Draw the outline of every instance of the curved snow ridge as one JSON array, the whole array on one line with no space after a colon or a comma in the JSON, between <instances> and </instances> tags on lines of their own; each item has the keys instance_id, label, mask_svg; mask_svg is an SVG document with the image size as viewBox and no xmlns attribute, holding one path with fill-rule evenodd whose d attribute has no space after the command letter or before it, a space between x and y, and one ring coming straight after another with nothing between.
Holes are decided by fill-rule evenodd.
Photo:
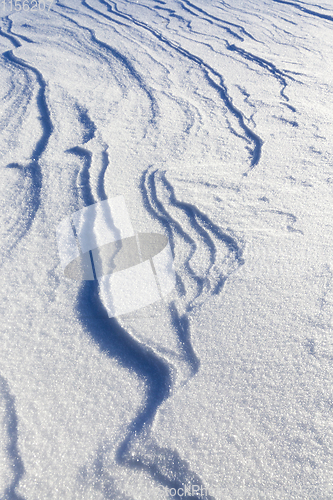
<instances>
[{"instance_id":1,"label":"curved snow ridge","mask_svg":"<svg viewBox=\"0 0 333 500\"><path fill-rule=\"evenodd\" d=\"M231 45L228 44L227 47L228 50L238 53L242 57L247 60L253 62L266 70L274 76L278 81L281 84L282 88L280 92L282 98L288 102L289 98L285 94L284 92L287 86L287 79L292 80L290 81L295 81L295 79L277 68L274 64L268 61L242 49L233 44Z\"/></svg>"},{"instance_id":2,"label":"curved snow ridge","mask_svg":"<svg viewBox=\"0 0 333 500\"><path fill-rule=\"evenodd\" d=\"M282 4L283 5L289 5L305 13L318 18L332 22L333 22L333 17L332 15L324 14L311 10L305 7L304 7L298 3L286 1L287 0L273 0L273 2ZM302 5L306 5L308 4L304 4Z\"/></svg>"},{"instance_id":3,"label":"curved snow ridge","mask_svg":"<svg viewBox=\"0 0 333 500\"><path fill-rule=\"evenodd\" d=\"M132 337L130 333L123 328L115 318L110 319L105 310L100 297L98 281L84 281L77 299L77 308L80 321L94 341L111 359L115 359L123 367L134 373L144 382L146 389L146 397L141 408L127 430L126 437L117 450L116 459L119 464L132 467L134 461L135 466L139 466L140 462L139 458L133 458L132 448L133 442L144 430L148 430L152 424L159 406L169 397L171 385L171 377L169 365L151 349ZM88 192L89 186L85 190L86 197ZM156 477L152 468L152 476ZM84 156L85 152L79 151Z\"/></svg>"},{"instance_id":4,"label":"curved snow ridge","mask_svg":"<svg viewBox=\"0 0 333 500\"><path fill-rule=\"evenodd\" d=\"M132 337L128 331L121 327L117 320L107 318L99 295L98 282L84 282L78 297L78 309L80 320L96 343L113 359L117 360L120 365L135 373L146 384L146 398L140 410L127 430L127 436L118 448L116 458L117 462L130 468L134 467L148 472L155 481L168 488L181 487L185 480L195 478L196 484L201 484L200 479L188 470L186 462L182 462L182 470L177 470L180 460L176 452L162 450L157 446L150 445L148 454L147 443L147 434L159 407L169 396L171 388L171 367L154 351ZM178 333L183 357L192 368L192 375L198 371L199 362L192 348L189 337L189 323L186 317L180 317L175 305L171 303L170 310L173 324ZM77 147L68 151L80 157L83 166L78 176L78 186L85 204L95 201L93 197L89 180L89 170L91 166L92 156L90 151L81 147ZM174 458L175 470L172 471L164 466L162 471L158 466L161 462L166 464L170 456ZM136 445L138 439L140 444L138 449Z\"/></svg>"},{"instance_id":5,"label":"curved snow ridge","mask_svg":"<svg viewBox=\"0 0 333 500\"><path fill-rule=\"evenodd\" d=\"M116 454L116 461L120 464L132 468L145 469L158 482L171 488L176 484L181 486L181 482L169 481L167 474L157 473L155 464L165 459L159 455L159 450L155 450L155 457L150 464L151 454L146 458L144 444L137 450L135 446L136 441L141 435L146 436L154 420L157 411L160 406L170 395L171 383L171 376L170 369L167 363L151 349L135 339L123 328L115 318L110 319L104 309L99 294L98 281L85 281L82 286L77 299L77 307L80 320L92 338L109 357L116 360L120 365L136 375L144 382L146 389L146 396L141 408L127 430L126 437L120 445Z\"/></svg>"},{"instance_id":6,"label":"curved snow ridge","mask_svg":"<svg viewBox=\"0 0 333 500\"><path fill-rule=\"evenodd\" d=\"M126 56L110 45L98 39L94 30L80 24L72 18L61 13L60 16L67 19L83 31L89 33L91 41L98 47L98 51L95 51L94 56L100 57L102 51L103 53L103 59L106 60L111 68L110 57L117 60L126 71L135 84L138 85L139 89L144 92L148 99L150 104L150 108L151 116L148 121L148 125L155 127L157 124L157 118L159 114L159 109L157 101L149 87L147 86L142 77L136 70L130 61ZM106 52L107 57L104 56Z\"/></svg>"},{"instance_id":7,"label":"curved snow ridge","mask_svg":"<svg viewBox=\"0 0 333 500\"><path fill-rule=\"evenodd\" d=\"M103 17L108 20L109 20L109 16L105 14L97 9L93 8L91 5L90 6L86 0L81 0L81 4L85 7L93 12L99 16ZM118 20L113 20L114 22L120 26L124 26L127 27L127 24L123 23ZM58 5L62 7L71 10L75 10L70 8L69 7L59 3Z\"/></svg>"},{"instance_id":8,"label":"curved snow ridge","mask_svg":"<svg viewBox=\"0 0 333 500\"><path fill-rule=\"evenodd\" d=\"M79 293L77 304L80 319L94 340L112 359L116 359L120 365L137 374L139 378L145 382L146 388L146 400L141 409L128 430L127 437L118 450L117 457L120 463L126 463L125 457L133 437L141 432L145 426L149 426L152 422L159 406L169 395L171 384L171 379L168 365L152 351L132 337L125 329L121 327L116 319L108 317L99 296L97 281L85 281Z\"/></svg>"},{"instance_id":9,"label":"curved snow ridge","mask_svg":"<svg viewBox=\"0 0 333 500\"><path fill-rule=\"evenodd\" d=\"M146 387L146 398L141 408L127 430L127 434L125 439L118 448L116 459L120 464L132 467L132 461L139 467L140 459L133 459L133 454L128 451L132 448L133 440L142 433L144 429L148 430L152 423L159 407L169 396L171 385L171 377L169 365L151 349L132 337L129 332L124 329L115 318L110 319L107 315L101 300L98 281L84 281L77 299L77 308L80 320L92 338L111 359L116 359L120 365L134 373L143 381ZM91 167L93 153L86 148L76 147L67 152L77 155L80 159L83 165L78 175L78 188L86 206L96 202L92 192L89 171ZM85 136L85 127L95 135L94 126L86 113L82 132ZM103 176L108 164L107 158L104 154L104 164L99 176ZM152 468L152 477L154 473Z\"/></svg>"},{"instance_id":10,"label":"curved snow ridge","mask_svg":"<svg viewBox=\"0 0 333 500\"><path fill-rule=\"evenodd\" d=\"M199 371L200 361L193 348L191 340L189 315L192 310L210 297L220 292L227 278L243 264L242 249L240 245L232 235L225 233L194 205L177 200L173 187L167 179L165 174L151 167L142 175L141 189L145 206L148 211L167 231L175 262L177 281L178 298L169 304L169 312L171 316L171 322L182 350L182 356L189 366L191 377ZM183 256L185 247L187 257Z\"/></svg>"},{"instance_id":11,"label":"curved snow ridge","mask_svg":"<svg viewBox=\"0 0 333 500\"><path fill-rule=\"evenodd\" d=\"M23 214L19 225L19 229L15 228L15 239L6 250L7 255L27 233L32 225L41 202L42 176L42 171L40 165L40 160L48 144L53 128L47 103L46 94L47 85L40 71L15 55L13 50L9 50L3 53L3 58L8 64L17 68L25 73L27 81L32 85L32 80L29 75L34 74L34 80L38 87L36 98L36 104L39 114L42 133L39 139L33 148L30 160L27 166L20 165L19 163L11 163L6 167L20 169L24 172L24 177L31 179L31 186L28 199L28 208L27 213ZM10 32L4 32L0 27L0 35L8 40L17 48L22 46L17 36ZM23 121L23 114L28 103L32 98L32 93L28 92L28 96L26 105L19 109L21 113L20 121ZM11 30L12 24L10 22L8 30Z\"/></svg>"},{"instance_id":12,"label":"curved snow ridge","mask_svg":"<svg viewBox=\"0 0 333 500\"><path fill-rule=\"evenodd\" d=\"M78 146L66 151L79 157L81 161L82 165L77 177L77 187L80 192L85 205L86 206L93 205L96 201L92 193L90 181L90 171L92 159L92 153L88 149Z\"/></svg>"},{"instance_id":13,"label":"curved snow ridge","mask_svg":"<svg viewBox=\"0 0 333 500\"><path fill-rule=\"evenodd\" d=\"M15 137L14 132L22 129L24 125L23 119L30 103L33 97L33 92L31 88L33 84L32 78L26 71L14 64L10 63L6 57L2 54L0 59L2 78L2 106L0 122L1 138L1 151L0 153L5 162L9 151L8 145L19 147L18 141ZM3 33L0 27L0 35L4 38L8 39Z\"/></svg>"},{"instance_id":14,"label":"curved snow ridge","mask_svg":"<svg viewBox=\"0 0 333 500\"><path fill-rule=\"evenodd\" d=\"M97 140L98 146L98 153L94 144L97 133L97 127L94 121L90 118L88 110L75 101L74 108L78 114L78 121L80 125L81 135L81 144L85 146L76 146L65 151L76 156L82 161L82 166L77 176L76 185L81 195L85 207L86 206L96 203L97 200L102 201L107 199L105 188L105 176L109 161L106 145ZM93 187L91 181L91 169L94 163L97 164L98 176L95 196L93 196Z\"/></svg>"},{"instance_id":15,"label":"curved snow ridge","mask_svg":"<svg viewBox=\"0 0 333 500\"><path fill-rule=\"evenodd\" d=\"M78 103L77 102L75 106L78 113L78 115L79 121L83 130L83 132L82 143L85 144L94 138L97 128L95 124L90 118L88 112L88 110L84 108Z\"/></svg>"},{"instance_id":16,"label":"curved snow ridge","mask_svg":"<svg viewBox=\"0 0 333 500\"><path fill-rule=\"evenodd\" d=\"M255 40L255 38L243 27L234 23L232 23L217 17L210 14L206 11L192 3L187 0L182 0L181 5L185 4L196 10L201 14L202 14L212 20L220 22L220 23L235 27L236 28L245 36L253 40ZM224 27L228 32L237 38L241 41L244 41L244 38L239 35L233 31Z\"/></svg>"},{"instance_id":17,"label":"curved snow ridge","mask_svg":"<svg viewBox=\"0 0 333 500\"><path fill-rule=\"evenodd\" d=\"M229 95L223 76L200 57L192 53L185 49L177 43L170 40L164 35L146 23L142 22L130 15L119 11L117 6L112 7L109 3L104 0L98 0L100 4L106 6L107 10L114 15L127 20L150 33L161 42L174 51L200 67L204 74L208 83L217 93L230 113L237 121L243 133L243 138L249 145L247 148L250 154L250 169L252 169L258 164L260 160L263 141L251 128L246 125L243 113L234 105L232 100ZM114 17L108 16L109 20L113 21Z\"/></svg>"},{"instance_id":18,"label":"curved snow ridge","mask_svg":"<svg viewBox=\"0 0 333 500\"><path fill-rule=\"evenodd\" d=\"M15 399L10 390L7 380L0 374L0 418L2 413L3 415L2 421L0 421L0 431L2 435L0 441L0 452L3 451L5 455L6 465L10 470L11 481L9 485L5 487L4 491L0 491L0 496L5 500L24 500L24 498L15 491L25 473L24 465L20 455L18 444L18 419L15 407ZM2 446L6 449L1 450ZM6 476L6 483L8 479Z\"/></svg>"},{"instance_id":19,"label":"curved snow ridge","mask_svg":"<svg viewBox=\"0 0 333 500\"><path fill-rule=\"evenodd\" d=\"M107 318L100 299L97 282L84 282L78 298L78 310L81 321L94 340L110 357L115 359L124 367L137 374L146 383L146 399L141 409L129 427L127 436L118 449L116 459L121 464L149 472L152 478L167 488L179 488L186 483L202 484L197 475L191 472L186 462L181 460L176 452L159 448L149 437L149 429L161 404L169 397L171 385L171 367L153 351L135 339L114 319ZM162 174L160 181L162 188L170 199L168 210L179 209L183 212L184 218L190 218L190 231L200 237L204 237L211 256L207 264L210 273L217 260L218 249L214 241L221 241L228 249L230 253L237 257L238 264L241 264L241 248L231 236L225 234L195 207L176 201L172 186ZM199 370L199 361L194 352L190 340L190 328L187 314L193 306L189 304L184 314L179 312L174 302L169 305L172 322L182 347L184 357L192 369L192 376ZM182 237L196 244L173 218L173 223ZM223 284L225 277L219 276L211 293L216 293ZM83 197L88 200L91 195L89 182L85 182ZM87 158L86 162L88 167L90 155L81 147L74 152ZM203 278L197 276L197 281L201 284ZM156 197L155 205L160 203ZM172 458L172 466L170 469L170 458Z\"/></svg>"},{"instance_id":20,"label":"curved snow ridge","mask_svg":"<svg viewBox=\"0 0 333 500\"><path fill-rule=\"evenodd\" d=\"M183 271L178 270L179 290L187 305L183 308L188 312L197 304L208 296L219 293L227 277L236 269L244 263L242 256L242 248L235 238L230 234L224 232L193 204L178 201L173 187L166 177L165 172L160 172L152 167L144 172L141 187L145 205L151 215L159 221L167 231L174 257L176 253L176 237L180 238L183 242L189 246L188 256L182 264ZM191 286L190 291L186 291L185 282L189 279L195 282L195 292Z\"/></svg>"},{"instance_id":21,"label":"curved snow ridge","mask_svg":"<svg viewBox=\"0 0 333 500\"><path fill-rule=\"evenodd\" d=\"M45 150L49 141L49 139L53 130L49 109L47 104L46 95L47 84L46 83L41 72L34 67L25 62L24 60L14 55L13 50L9 50L3 54L6 60L31 72L34 74L39 88L37 95L37 105L40 115L40 119L43 129L42 134L35 147L31 158L32 162L35 162L35 168L41 171L38 162L41 156ZM6 33L1 32L2 35L6 37Z\"/></svg>"},{"instance_id":22,"label":"curved snow ridge","mask_svg":"<svg viewBox=\"0 0 333 500\"><path fill-rule=\"evenodd\" d=\"M108 153L105 149L101 154L101 165L100 172L98 178L98 187L99 197L101 201L107 199L107 196L105 188L105 175L110 162Z\"/></svg>"},{"instance_id":23,"label":"curved snow ridge","mask_svg":"<svg viewBox=\"0 0 333 500\"><path fill-rule=\"evenodd\" d=\"M31 216L34 212L39 201L40 172L30 160L27 166L20 163L30 156L33 145L33 137L31 137L31 144L28 145L21 140L27 126L25 120L33 105L35 80L30 72L15 63L11 62L3 53L0 62L2 70L3 79L2 83L3 87L2 110L0 121L1 141L0 153L3 165L2 176L4 183L1 188L1 234L6 237L1 237L1 250L3 262L7 259L11 251L28 230L31 224ZM16 46L21 46L13 36L5 34L0 27L0 36Z\"/></svg>"},{"instance_id":24,"label":"curved snow ridge","mask_svg":"<svg viewBox=\"0 0 333 500\"><path fill-rule=\"evenodd\" d=\"M179 298L169 303L169 311L172 320L172 324L182 349L183 358L187 362L193 376L199 371L200 361L193 348L191 340L189 313L209 296L220 292L228 276L244 263L242 256L242 248L234 237L224 232L196 207L192 204L178 201L173 187L166 177L165 173L151 167L143 173L141 187L145 206L149 213L160 222L167 232L174 257L177 257L177 251L182 242L190 246L187 256L177 274ZM197 484L203 486L202 481L195 474L191 472L186 462L181 460L175 451L162 449L147 435L138 437L136 446L130 448L135 458L128 458L127 465L144 470L150 473L152 477L165 487L178 489L185 484ZM202 272L194 271L192 262L197 255L201 258L206 256ZM206 493L201 498L208 499L212 498Z\"/></svg>"}]
</instances>

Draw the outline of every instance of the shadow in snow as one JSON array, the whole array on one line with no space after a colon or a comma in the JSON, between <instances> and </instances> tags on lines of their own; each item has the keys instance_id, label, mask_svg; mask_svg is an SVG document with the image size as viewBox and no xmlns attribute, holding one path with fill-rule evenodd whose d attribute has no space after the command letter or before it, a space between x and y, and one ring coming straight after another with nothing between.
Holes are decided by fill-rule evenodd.
<instances>
[{"instance_id":1,"label":"shadow in snow","mask_svg":"<svg viewBox=\"0 0 333 500\"><path fill-rule=\"evenodd\" d=\"M20 456L18 444L18 420L15 407L15 398L11 394L7 380L0 375L0 397L3 399L5 407L5 426L8 439L6 448L8 459L13 476L13 479L10 485L5 489L3 500L24 500L24 498L16 493L16 489L25 472L23 462Z\"/></svg>"}]
</instances>

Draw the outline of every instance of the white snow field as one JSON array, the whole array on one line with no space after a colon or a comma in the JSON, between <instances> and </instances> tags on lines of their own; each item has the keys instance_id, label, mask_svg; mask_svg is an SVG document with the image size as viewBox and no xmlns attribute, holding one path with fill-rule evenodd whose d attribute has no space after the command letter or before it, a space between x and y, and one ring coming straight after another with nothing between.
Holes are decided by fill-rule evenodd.
<instances>
[{"instance_id":1,"label":"white snow field","mask_svg":"<svg viewBox=\"0 0 333 500\"><path fill-rule=\"evenodd\" d=\"M0 3L0 186L1 276L0 299L0 500L165 500L169 499L240 500L333 500L333 83L333 4L319 0L72 0L5 2ZM157 233L167 235L173 254L177 285L164 299L110 319L107 313L107 293L97 280L73 280L65 276L58 252L57 226L85 207L122 195L135 233Z\"/></svg>"}]
</instances>

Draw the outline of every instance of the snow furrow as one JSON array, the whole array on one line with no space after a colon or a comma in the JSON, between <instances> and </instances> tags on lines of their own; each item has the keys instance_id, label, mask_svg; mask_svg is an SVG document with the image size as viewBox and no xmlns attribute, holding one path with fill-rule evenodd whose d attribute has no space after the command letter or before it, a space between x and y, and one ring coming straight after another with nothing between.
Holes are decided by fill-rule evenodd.
<instances>
[{"instance_id":1,"label":"snow furrow","mask_svg":"<svg viewBox=\"0 0 333 500\"><path fill-rule=\"evenodd\" d=\"M225 24L235 27L245 36L253 40L255 40L255 39L245 28L241 26L221 19L208 13L208 12L197 6L187 0L182 0L184 1L180 3L184 3L192 8L196 10L201 14L210 18L211 19L219 22ZM242 41L244 41L244 39L234 32L230 30L227 31L234 36Z\"/></svg>"},{"instance_id":2,"label":"snow furrow","mask_svg":"<svg viewBox=\"0 0 333 500\"><path fill-rule=\"evenodd\" d=\"M248 60L257 64L261 67L268 71L278 80L282 87L280 93L282 98L288 102L289 98L285 94L285 90L287 86L287 79L293 81L294 79L290 76L285 74L280 70L276 68L276 66L268 61L254 55L240 48L233 44L231 45L227 45L227 49L234 52L238 53L242 57L247 60Z\"/></svg>"},{"instance_id":3,"label":"snow furrow","mask_svg":"<svg viewBox=\"0 0 333 500\"><path fill-rule=\"evenodd\" d=\"M136 19L132 16L122 13L116 6L112 7L109 3L104 0L98 0L102 5L106 6L108 11L117 16L131 21L134 24L142 28L150 33L161 42L173 50L200 67L205 75L210 86L214 88L224 103L229 112L234 116L243 132L245 141L249 144L250 158L250 169L253 169L258 164L260 160L263 141L257 134L246 125L243 114L233 103L230 97L222 75L201 58L185 49L178 44L173 42L167 38L161 33L150 26ZM109 20L113 21L113 17L109 16Z\"/></svg>"},{"instance_id":4,"label":"snow furrow","mask_svg":"<svg viewBox=\"0 0 333 500\"><path fill-rule=\"evenodd\" d=\"M18 226L14 231L15 236L10 244L6 249L7 256L22 238L27 234L33 222L40 205L41 200L42 178L42 171L40 165L40 161L49 141L53 128L47 103L46 96L46 90L47 86L42 75L37 69L26 63L23 59L19 58L15 55L13 49L3 53L4 60L9 64L23 71L26 75L26 80L30 80L29 74L33 74L38 88L36 96L36 105L38 109L40 122L42 126L42 133L36 144L34 145L30 160L28 160L28 165L21 165L18 163L9 163L6 168L20 169L23 173L23 178L31 180L27 197L27 213L23 215L21 220L17 222ZM17 37L10 31L12 26L11 23L8 28L8 32L4 32L0 27L0 35L8 40L17 48L21 47L21 44ZM24 108L19 110L24 113Z\"/></svg>"},{"instance_id":5,"label":"snow furrow","mask_svg":"<svg viewBox=\"0 0 333 500\"><path fill-rule=\"evenodd\" d=\"M2 500L24 500L24 498L16 493L16 489L25 472L23 462L20 455L18 444L18 419L15 407L15 399L12 395L8 383L4 377L0 375L0 411L3 407L4 411L2 421L0 420L1 443L0 447L5 449L6 457L10 470L10 475L12 479L9 485L1 492L2 485L0 482L0 495ZM0 479L3 479L0 473ZM3 471L6 472L5 466ZM0 417L2 416L0 412Z\"/></svg>"},{"instance_id":6,"label":"snow furrow","mask_svg":"<svg viewBox=\"0 0 333 500\"><path fill-rule=\"evenodd\" d=\"M287 0L273 0L273 2L285 5L291 6L302 12L303 12L317 18L332 22L333 21L333 17L332 15L324 14L311 10L306 7L304 7L298 3L286 1Z\"/></svg>"},{"instance_id":7,"label":"snow furrow","mask_svg":"<svg viewBox=\"0 0 333 500\"><path fill-rule=\"evenodd\" d=\"M0 426L0 498L6 500L121 500L212 499L326 500L332 497L332 437L329 425L332 411L332 342L333 308L331 250L333 241L331 135L332 93L330 65L333 55L330 4L313 0L213 0L64 0L32 10L30 2L5 1L0 26L0 158L1 329ZM122 196L134 234L163 234L170 242L176 279L159 300L111 319L107 315L108 284L99 285L95 268L90 281L70 280L63 272L55 229L63 219L71 221L74 238L84 246L82 229L87 225L93 244L104 244L108 233L99 220L102 201ZM141 284L112 290L112 298L145 305L150 283L161 293L165 285L154 262L150 274L156 270L158 283L143 276ZM95 203L97 218L91 221L85 208Z\"/></svg>"},{"instance_id":8,"label":"snow furrow","mask_svg":"<svg viewBox=\"0 0 333 500\"><path fill-rule=\"evenodd\" d=\"M151 214L158 219L168 232L169 238L174 255L176 254L176 236L180 236L190 247L188 255L182 266L186 272L183 278L179 276L181 289L185 295L184 299L187 305L183 308L186 312L190 312L194 305L204 299L207 294L215 294L220 291L228 275L238 267L244 264L240 245L233 236L225 233L195 206L189 203L179 202L176 198L174 189L164 174L152 170L146 171L143 177L142 190L146 205ZM188 280L189 278L195 282L196 288L195 294L187 298L184 288L184 279ZM196 259L200 253L200 260L194 264L190 263ZM193 265L201 267L199 271L193 270ZM202 259L206 253L206 262Z\"/></svg>"}]
</instances>

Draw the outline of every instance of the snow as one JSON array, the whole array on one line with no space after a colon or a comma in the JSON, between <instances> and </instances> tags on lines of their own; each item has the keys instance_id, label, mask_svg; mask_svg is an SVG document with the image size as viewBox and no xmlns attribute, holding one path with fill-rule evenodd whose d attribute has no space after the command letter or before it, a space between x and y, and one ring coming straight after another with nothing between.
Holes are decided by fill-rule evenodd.
<instances>
[{"instance_id":1,"label":"snow","mask_svg":"<svg viewBox=\"0 0 333 500\"><path fill-rule=\"evenodd\" d=\"M65 0L43 10L10 11L10 1L0 6L0 131L1 334L0 341L0 500L135 500L181 498L228 500L329 500L333 498L333 379L333 311L332 110L333 8L328 2L274 0L208 1L200 0ZM170 242L177 279L175 288L160 300L128 313L108 318L108 281L75 281L64 276L64 267L78 254L75 244L59 253L57 235L67 241L75 219L78 232L87 207L96 204L96 213L115 199L123 199L130 234L165 234ZM99 245L114 231L102 219L89 228ZM137 303L147 303L138 291Z\"/></svg>"}]
</instances>

